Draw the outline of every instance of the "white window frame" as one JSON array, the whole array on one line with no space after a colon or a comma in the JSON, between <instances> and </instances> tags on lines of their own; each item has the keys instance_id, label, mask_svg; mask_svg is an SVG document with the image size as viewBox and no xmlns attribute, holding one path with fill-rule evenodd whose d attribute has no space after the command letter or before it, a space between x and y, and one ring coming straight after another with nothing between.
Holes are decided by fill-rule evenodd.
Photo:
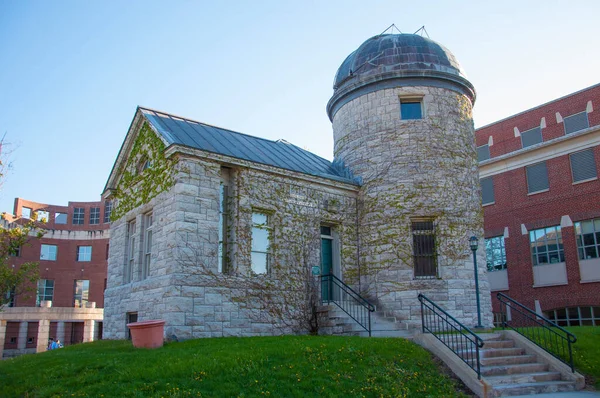
<instances>
[{"instance_id":1,"label":"white window frame","mask_svg":"<svg viewBox=\"0 0 600 398\"><path fill-rule=\"evenodd\" d=\"M54 280L44 279L39 279L38 281L36 295L36 306L40 306L42 301L53 301L53 297L55 285ZM49 295L48 291L52 291ZM48 296L50 296L50 300L48 300ZM50 287L48 282L51 282Z\"/></svg>"},{"instance_id":2,"label":"white window frame","mask_svg":"<svg viewBox=\"0 0 600 398\"><path fill-rule=\"evenodd\" d=\"M40 250L40 260L51 261L56 261L57 259L57 245L43 244L42 243Z\"/></svg>"},{"instance_id":3,"label":"white window frame","mask_svg":"<svg viewBox=\"0 0 600 398\"><path fill-rule=\"evenodd\" d=\"M266 211L256 210L252 212L251 256L255 253L265 254L266 262L264 271L257 272L255 265L251 257L251 270L253 274L257 275L266 274L270 274L271 270L271 248L272 230L270 226L270 220L271 216ZM266 230L268 235L267 238L267 245L266 250L255 250L252 246L254 239L254 231L258 229L259 230ZM265 223L257 224L254 219L256 215L265 216Z\"/></svg>"},{"instance_id":4,"label":"white window frame","mask_svg":"<svg viewBox=\"0 0 600 398\"><path fill-rule=\"evenodd\" d=\"M141 278L144 279L148 277L150 273L151 258L152 250L153 224L153 212L151 211L143 215L143 227L144 225L143 242L144 247L143 256L143 265Z\"/></svg>"},{"instance_id":5,"label":"white window frame","mask_svg":"<svg viewBox=\"0 0 600 398\"><path fill-rule=\"evenodd\" d=\"M77 252L76 261L79 262L91 262L92 256L92 246L88 245L83 245L81 246L77 246Z\"/></svg>"}]
</instances>

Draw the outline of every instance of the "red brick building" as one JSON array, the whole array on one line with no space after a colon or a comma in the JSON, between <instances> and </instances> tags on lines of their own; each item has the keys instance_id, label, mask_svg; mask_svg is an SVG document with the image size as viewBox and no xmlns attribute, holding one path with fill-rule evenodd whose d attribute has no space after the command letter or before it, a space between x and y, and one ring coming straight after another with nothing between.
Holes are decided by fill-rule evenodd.
<instances>
[{"instance_id":1,"label":"red brick building","mask_svg":"<svg viewBox=\"0 0 600 398\"><path fill-rule=\"evenodd\" d=\"M16 198L13 216L5 215L5 227L9 228L21 219L35 218L47 231L41 239L33 239L10 258L11 265L17 266L26 262L39 262L39 277L36 292L13 296L11 302L0 314L0 342L6 356L43 350L49 337L58 338L66 345L101 338L104 297L104 290L106 286L107 260L109 245L109 234L110 204L103 202L69 202L68 206L49 205Z\"/></svg>"},{"instance_id":2,"label":"red brick building","mask_svg":"<svg viewBox=\"0 0 600 398\"><path fill-rule=\"evenodd\" d=\"M600 84L598 84L480 128L476 131L484 212L487 262L495 312L501 311L495 293L501 291L527 306L557 321L559 325L600 325L600 181L598 177L598 164L600 160Z\"/></svg>"}]
</instances>

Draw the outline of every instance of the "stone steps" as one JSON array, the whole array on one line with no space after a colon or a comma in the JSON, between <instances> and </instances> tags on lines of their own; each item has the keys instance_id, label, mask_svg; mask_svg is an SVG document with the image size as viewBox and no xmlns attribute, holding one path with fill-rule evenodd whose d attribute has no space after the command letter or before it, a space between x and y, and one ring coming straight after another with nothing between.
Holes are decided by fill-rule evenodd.
<instances>
[{"instance_id":1,"label":"stone steps","mask_svg":"<svg viewBox=\"0 0 600 398\"><path fill-rule=\"evenodd\" d=\"M412 334L408 330L408 326L404 323L398 322L396 318L387 316L382 316L376 313L371 313L371 337L393 337L412 338ZM338 334L368 337L369 333L360 325L347 314L336 306L332 305L328 307L329 321L334 325L334 330L333 334ZM325 310L325 307L320 310Z\"/></svg>"},{"instance_id":2,"label":"stone steps","mask_svg":"<svg viewBox=\"0 0 600 398\"><path fill-rule=\"evenodd\" d=\"M497 337L488 337L484 342L484 346L480 351L481 374L485 381L493 387L492 391L489 396L493 397L537 394L553 392L576 391L576 382L563 380L560 372L551 370L549 364L539 362L537 355L527 354L525 348L517 347L514 341Z\"/></svg>"}]
</instances>

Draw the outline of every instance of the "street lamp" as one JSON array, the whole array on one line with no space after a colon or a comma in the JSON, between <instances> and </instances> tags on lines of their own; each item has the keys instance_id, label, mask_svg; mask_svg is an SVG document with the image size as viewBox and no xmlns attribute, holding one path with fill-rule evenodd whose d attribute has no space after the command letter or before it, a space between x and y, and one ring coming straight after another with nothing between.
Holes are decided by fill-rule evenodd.
<instances>
[{"instance_id":1,"label":"street lamp","mask_svg":"<svg viewBox=\"0 0 600 398\"><path fill-rule=\"evenodd\" d=\"M476 252L478 248L478 237L473 236L469 239L470 247L473 253L474 268L475 280L476 301L477 309L477 324L476 328L483 328L481 321L480 300L479 296L478 275L478 268L477 263Z\"/></svg>"}]
</instances>

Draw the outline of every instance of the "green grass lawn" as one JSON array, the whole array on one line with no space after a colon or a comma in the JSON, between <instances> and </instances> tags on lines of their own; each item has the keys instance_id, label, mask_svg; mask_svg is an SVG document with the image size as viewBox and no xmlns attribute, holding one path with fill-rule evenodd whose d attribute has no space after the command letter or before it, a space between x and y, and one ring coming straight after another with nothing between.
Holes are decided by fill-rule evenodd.
<instances>
[{"instance_id":1,"label":"green grass lawn","mask_svg":"<svg viewBox=\"0 0 600 398\"><path fill-rule=\"evenodd\" d=\"M565 328L577 337L577 341L573 346L573 353L574 363L576 370L586 375L586 382L591 385L595 386L596 389L600 390L600 327L584 326L586 327L569 327Z\"/></svg>"},{"instance_id":2,"label":"green grass lawn","mask_svg":"<svg viewBox=\"0 0 600 398\"><path fill-rule=\"evenodd\" d=\"M134 349L129 341L101 341L73 346L41 354L24 356L0 362L0 397L264 397L404 397L465 397L457 389L457 383L444 375L432 360L431 355L417 345L402 339L368 339L353 337L337 337L285 336L272 337L200 339L168 344L157 350Z\"/></svg>"}]
</instances>

